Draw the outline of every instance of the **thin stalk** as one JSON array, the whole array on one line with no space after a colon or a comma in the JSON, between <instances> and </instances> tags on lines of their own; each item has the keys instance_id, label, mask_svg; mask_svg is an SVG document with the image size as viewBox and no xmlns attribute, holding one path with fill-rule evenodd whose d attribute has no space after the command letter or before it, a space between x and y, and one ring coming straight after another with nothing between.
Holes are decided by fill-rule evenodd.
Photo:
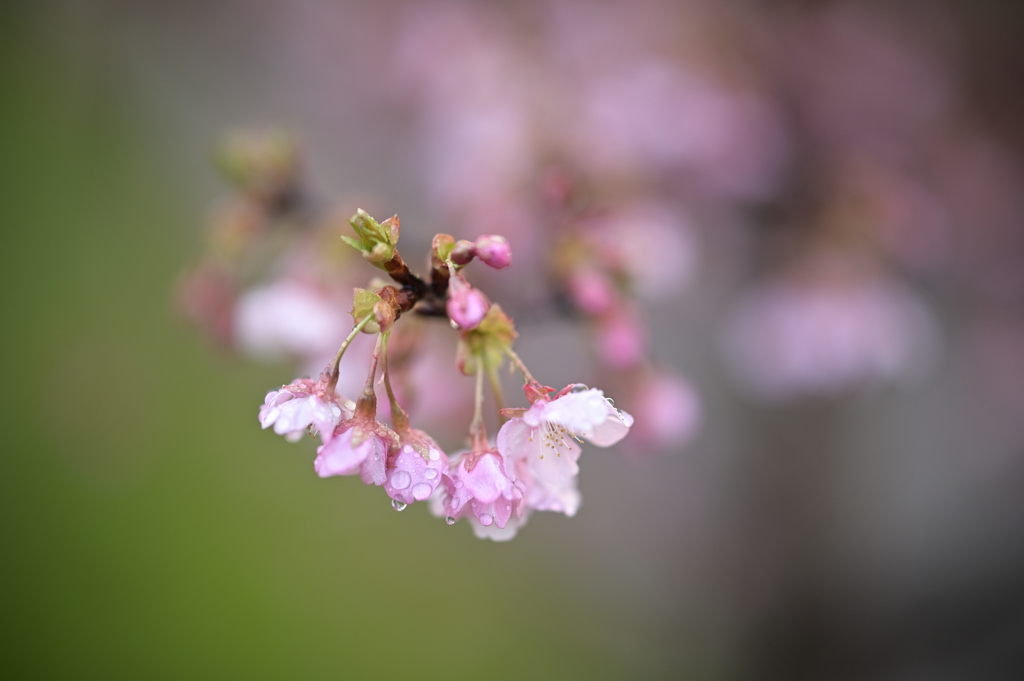
<instances>
[{"instance_id":1,"label":"thin stalk","mask_svg":"<svg viewBox=\"0 0 1024 681\"><path fill-rule=\"evenodd\" d=\"M499 412L499 427L504 424L507 420L505 417L500 415L500 412L503 407L503 400L500 377L496 369L492 367L492 368L488 370L488 376L494 398L496 404L496 408Z\"/></svg>"},{"instance_id":2,"label":"thin stalk","mask_svg":"<svg viewBox=\"0 0 1024 681\"><path fill-rule=\"evenodd\" d=\"M505 352L516 368L523 374L524 380L527 383L535 383L535 380L521 359L510 347L506 347Z\"/></svg>"},{"instance_id":3,"label":"thin stalk","mask_svg":"<svg viewBox=\"0 0 1024 681\"><path fill-rule=\"evenodd\" d=\"M392 422L396 431L400 432L407 431L409 427L408 415L398 402L393 392L390 380L388 361L388 353L387 346L390 335L390 331L383 335L382 350L383 354L382 363L383 380L390 405Z\"/></svg>"},{"instance_id":4,"label":"thin stalk","mask_svg":"<svg viewBox=\"0 0 1024 681\"><path fill-rule=\"evenodd\" d=\"M473 420L470 425L470 431L473 449L486 448L487 439L485 426L483 416L483 409L484 395L483 382L484 370L482 362L478 361L476 376L474 412Z\"/></svg>"},{"instance_id":5,"label":"thin stalk","mask_svg":"<svg viewBox=\"0 0 1024 681\"><path fill-rule=\"evenodd\" d=\"M366 383L357 403L356 411L364 417L369 418L375 418L376 414L376 398L374 390L374 382L376 375L377 368L381 354L383 334L380 334L373 352L371 364Z\"/></svg>"},{"instance_id":6,"label":"thin stalk","mask_svg":"<svg viewBox=\"0 0 1024 681\"><path fill-rule=\"evenodd\" d=\"M348 336L342 343L333 361L333 366L331 376L328 385L328 394L333 395L339 376L339 371L340 362L345 352L352 341L371 319L374 319L371 313L361 320L353 329Z\"/></svg>"}]
</instances>

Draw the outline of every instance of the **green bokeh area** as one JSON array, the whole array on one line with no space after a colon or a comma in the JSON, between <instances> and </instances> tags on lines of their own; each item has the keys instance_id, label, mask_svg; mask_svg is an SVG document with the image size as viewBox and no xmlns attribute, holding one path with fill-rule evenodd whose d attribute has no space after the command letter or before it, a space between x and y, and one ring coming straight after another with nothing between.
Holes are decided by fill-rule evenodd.
<instances>
[{"instance_id":1,"label":"green bokeh area","mask_svg":"<svg viewBox=\"0 0 1024 681\"><path fill-rule=\"evenodd\" d=\"M160 156L159 133L115 79L82 84L69 60L57 57L10 5L0 12L0 206L3 314L4 442L0 475L3 637L0 674L3 678L268 678L617 678L656 675L665 661L665 640L566 588L574 578L547 554L540 521L510 545L477 541L463 522L451 529L416 506L400 514L390 510L386 496L352 478L320 480L313 475L311 442L292 445L257 428L256 414L263 392L281 378L282 367L258 368L218 355L174 319L169 297L177 272L192 251L203 209L180 189Z\"/></svg>"}]
</instances>

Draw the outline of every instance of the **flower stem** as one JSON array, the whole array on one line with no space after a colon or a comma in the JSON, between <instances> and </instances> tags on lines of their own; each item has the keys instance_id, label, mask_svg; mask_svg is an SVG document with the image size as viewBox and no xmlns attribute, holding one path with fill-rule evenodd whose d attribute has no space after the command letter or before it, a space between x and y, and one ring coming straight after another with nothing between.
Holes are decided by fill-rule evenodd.
<instances>
[{"instance_id":1,"label":"flower stem","mask_svg":"<svg viewBox=\"0 0 1024 681\"><path fill-rule=\"evenodd\" d=\"M352 341L357 335L373 317L371 313L361 320L353 329L348 336L342 343L333 361L333 366L330 380L329 381L327 391L329 395L333 395L339 378L339 370L340 362L345 352Z\"/></svg>"},{"instance_id":2,"label":"flower stem","mask_svg":"<svg viewBox=\"0 0 1024 681\"><path fill-rule=\"evenodd\" d=\"M535 380L521 359L510 347L506 347L505 352L516 368L523 374L524 380L527 383L535 383Z\"/></svg>"},{"instance_id":3,"label":"flower stem","mask_svg":"<svg viewBox=\"0 0 1024 681\"><path fill-rule=\"evenodd\" d=\"M470 431L472 447L473 450L482 449L486 449L487 436L483 416L483 409L484 395L483 382L484 370L482 362L478 362L476 377L474 412L473 420L470 425Z\"/></svg>"},{"instance_id":4,"label":"flower stem","mask_svg":"<svg viewBox=\"0 0 1024 681\"><path fill-rule=\"evenodd\" d=\"M388 364L388 355L387 346L390 335L390 332L382 335L382 350L383 354L382 363L383 378L385 387L389 400L391 412L391 419L396 431L400 432L409 431L409 426L408 415L400 405L397 400L393 392L390 380Z\"/></svg>"},{"instance_id":5,"label":"flower stem","mask_svg":"<svg viewBox=\"0 0 1024 681\"><path fill-rule=\"evenodd\" d=\"M499 424L502 425L508 420L505 417L500 415L500 412L503 407L503 400L500 379L497 369L493 367L488 370L488 376L494 398L496 403L496 407L499 412Z\"/></svg>"},{"instance_id":6,"label":"flower stem","mask_svg":"<svg viewBox=\"0 0 1024 681\"><path fill-rule=\"evenodd\" d=\"M374 388L374 382L382 348L383 334L380 334L373 352L371 364L366 383L357 403L356 412L364 418L374 419L376 416L376 398Z\"/></svg>"}]
</instances>

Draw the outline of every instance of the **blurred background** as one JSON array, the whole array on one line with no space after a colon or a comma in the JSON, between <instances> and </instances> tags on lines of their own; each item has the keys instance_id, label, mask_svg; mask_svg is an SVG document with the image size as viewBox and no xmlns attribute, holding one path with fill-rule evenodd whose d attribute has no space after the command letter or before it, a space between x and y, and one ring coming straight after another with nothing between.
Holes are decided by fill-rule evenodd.
<instances>
[{"instance_id":1,"label":"blurred background","mask_svg":"<svg viewBox=\"0 0 1024 681\"><path fill-rule=\"evenodd\" d=\"M9 678L377 678L1018 679L1024 672L1024 11L1012 2L636 1L529 0L524 2L166 2L9 0L0 6L0 203L5 447L0 462L2 675ZM362 206L378 217L402 216L402 255L418 266L434 232L507 234L516 259L510 269L473 280L517 317L520 355L549 386L584 380L623 397L639 424L621 451L584 448L578 517L538 513L510 544L479 541L462 522L449 529L419 505L395 514L383 494L351 478L317 479L309 440L294 445L259 429L256 417L265 392L295 377L296 357L266 352L239 321L188 306L188 270L206 261L238 194L216 171L213 151L231 130L280 128L299 140L305 196L322 216ZM461 446L455 406L433 418L448 452ZM343 286L365 285L373 269L354 259ZM618 261L602 245L631 243Z\"/></svg>"}]
</instances>

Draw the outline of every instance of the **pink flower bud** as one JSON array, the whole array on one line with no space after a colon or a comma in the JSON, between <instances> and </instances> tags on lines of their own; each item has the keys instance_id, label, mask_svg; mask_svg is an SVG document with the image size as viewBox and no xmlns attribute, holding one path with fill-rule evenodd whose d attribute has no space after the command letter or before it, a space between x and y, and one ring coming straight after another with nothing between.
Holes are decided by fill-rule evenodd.
<instances>
[{"instance_id":1,"label":"pink flower bud","mask_svg":"<svg viewBox=\"0 0 1024 681\"><path fill-rule=\"evenodd\" d=\"M449 288L449 298L446 307L449 318L461 329L466 330L476 328L485 317L490 307L490 302L482 292L470 286L463 276L457 275L450 279Z\"/></svg>"},{"instance_id":2,"label":"pink flower bud","mask_svg":"<svg viewBox=\"0 0 1024 681\"><path fill-rule=\"evenodd\" d=\"M485 235L478 238L475 243L476 254L481 260L494 269L502 269L508 267L511 263L511 249L509 244L505 237L498 235Z\"/></svg>"}]
</instances>

